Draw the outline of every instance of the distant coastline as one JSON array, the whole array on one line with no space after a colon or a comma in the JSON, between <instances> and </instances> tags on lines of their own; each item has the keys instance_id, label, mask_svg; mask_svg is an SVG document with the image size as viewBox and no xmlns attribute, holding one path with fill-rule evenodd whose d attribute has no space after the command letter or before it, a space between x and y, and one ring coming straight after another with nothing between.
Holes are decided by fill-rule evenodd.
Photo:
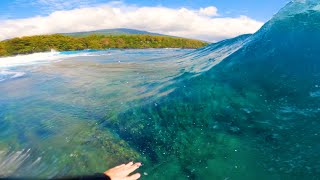
<instances>
[{"instance_id":1,"label":"distant coastline","mask_svg":"<svg viewBox=\"0 0 320 180\"><path fill-rule=\"evenodd\" d=\"M202 41L190 39L175 37L155 35L145 34L114 35L99 35L95 34L87 36L81 37L77 37L58 34L52 35L46 35L28 36L19 38L15 38L3 41L0 42L0 57L11 56L17 55L51 51L53 49L57 51L69 51L91 49L96 50L100 50L112 48L127 49L161 48L179 48L194 49L202 47L208 45L208 43Z\"/></svg>"}]
</instances>

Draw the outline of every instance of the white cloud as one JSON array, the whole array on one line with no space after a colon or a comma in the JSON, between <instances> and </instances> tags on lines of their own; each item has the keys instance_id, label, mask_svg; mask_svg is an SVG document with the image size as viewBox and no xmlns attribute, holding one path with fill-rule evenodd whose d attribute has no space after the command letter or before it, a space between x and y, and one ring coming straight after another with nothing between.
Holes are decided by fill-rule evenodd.
<instances>
[{"instance_id":1,"label":"white cloud","mask_svg":"<svg viewBox=\"0 0 320 180\"><path fill-rule=\"evenodd\" d=\"M218 10L217 8L213 6L211 6L204 8L200 8L199 13L203 15L210 16L218 16Z\"/></svg>"},{"instance_id":2,"label":"white cloud","mask_svg":"<svg viewBox=\"0 0 320 180\"><path fill-rule=\"evenodd\" d=\"M56 11L46 16L38 16L30 18L3 20L0 23L0 40L6 39L18 36L72 32L114 28L130 28L143 30L177 36L200 39L214 42L223 39L237 36L237 35L254 32L262 26L262 22L260 22L245 16L241 16L236 18L220 17L210 17L215 14L212 7L204 8L197 10L183 8L177 9L162 7L138 7L117 2L113 2L108 4L98 5L94 7L80 8L69 10L64 10Z\"/></svg>"}]
</instances>

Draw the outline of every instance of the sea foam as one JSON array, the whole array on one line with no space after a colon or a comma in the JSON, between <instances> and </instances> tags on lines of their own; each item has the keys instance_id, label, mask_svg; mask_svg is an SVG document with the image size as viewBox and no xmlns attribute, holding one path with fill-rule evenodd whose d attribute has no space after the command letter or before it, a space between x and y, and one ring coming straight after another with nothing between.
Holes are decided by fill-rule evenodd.
<instances>
[{"instance_id":1,"label":"sea foam","mask_svg":"<svg viewBox=\"0 0 320 180\"><path fill-rule=\"evenodd\" d=\"M63 52L51 51L52 52L37 53L26 55L19 55L10 57L6 57L0 58L0 68L9 68L21 66L25 66L37 64L50 63L73 57L82 56L91 56L92 52L83 51L79 51L76 53L67 53Z\"/></svg>"},{"instance_id":2,"label":"sea foam","mask_svg":"<svg viewBox=\"0 0 320 180\"><path fill-rule=\"evenodd\" d=\"M26 73L25 72L21 72L22 69L18 67L20 67L33 65L51 63L66 60L69 58L83 56L95 56L99 55L94 51L90 51L86 50L82 51L60 52L52 50L49 52L37 53L26 55L20 55L8 57L4 57L0 58L0 82L7 80L12 79L23 77ZM19 68L19 71L16 69Z\"/></svg>"}]
</instances>

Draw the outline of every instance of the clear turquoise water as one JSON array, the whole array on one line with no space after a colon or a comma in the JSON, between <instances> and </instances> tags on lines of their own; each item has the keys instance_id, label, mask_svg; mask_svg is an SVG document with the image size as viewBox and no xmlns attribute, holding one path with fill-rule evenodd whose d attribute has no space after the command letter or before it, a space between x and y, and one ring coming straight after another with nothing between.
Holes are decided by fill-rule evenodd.
<instances>
[{"instance_id":1,"label":"clear turquoise water","mask_svg":"<svg viewBox=\"0 0 320 180\"><path fill-rule=\"evenodd\" d=\"M168 80L179 74L179 69L168 62L165 57L171 57L191 52L192 50L169 49L163 50L151 49L149 50L119 50L68 52L39 54L37 57L23 56L24 65L14 65L2 68L3 79L0 83L0 128L0 169L2 174L28 175L46 177L99 172L117 164L131 160L142 160L146 158L117 135L112 129L104 127L101 123L106 121L105 116L107 112L116 114L134 106L129 103L137 99L146 98L150 99L159 97L166 93L157 93L159 88L169 83ZM52 60L33 63L35 60L48 57L49 56L57 56Z\"/></svg>"},{"instance_id":2,"label":"clear turquoise water","mask_svg":"<svg viewBox=\"0 0 320 180\"><path fill-rule=\"evenodd\" d=\"M53 53L30 57L25 66L3 66L0 87L0 173L44 177L48 177L99 172L118 164L132 160L143 162L144 166L139 170L143 175L142 179L242 179L246 180L263 179L319 179L320 169L320 132L320 103L320 43L320 2L313 0L291 2L260 30L252 35L245 35L217 43L195 51L174 49L158 50L116 50ZM43 55L51 61L41 61Z\"/></svg>"}]
</instances>

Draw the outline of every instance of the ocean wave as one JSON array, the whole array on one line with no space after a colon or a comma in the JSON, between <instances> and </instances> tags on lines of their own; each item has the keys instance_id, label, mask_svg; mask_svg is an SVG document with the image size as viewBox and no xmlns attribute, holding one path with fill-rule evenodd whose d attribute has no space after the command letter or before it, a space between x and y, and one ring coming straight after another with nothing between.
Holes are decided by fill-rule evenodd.
<instances>
[{"instance_id":1,"label":"ocean wave","mask_svg":"<svg viewBox=\"0 0 320 180\"><path fill-rule=\"evenodd\" d=\"M97 56L101 55L94 51L89 51L87 50L81 51L59 52L51 50L51 52L37 53L25 55L20 55L0 58L0 82L6 81L6 80L19 78L25 76L26 72L17 71L16 68L18 67L34 65L39 64L43 64L47 63L58 62L62 60L74 57Z\"/></svg>"},{"instance_id":2,"label":"ocean wave","mask_svg":"<svg viewBox=\"0 0 320 180\"><path fill-rule=\"evenodd\" d=\"M40 63L49 62L60 59L61 57L59 52L47 52L45 53L37 53L26 55L20 55L9 57L0 58L0 68L8 68L20 66L30 65Z\"/></svg>"},{"instance_id":3,"label":"ocean wave","mask_svg":"<svg viewBox=\"0 0 320 180\"><path fill-rule=\"evenodd\" d=\"M94 51L76 51L64 52L50 51L52 52L37 53L26 55L19 55L10 57L6 57L0 58L0 68L9 68L21 66L25 66L30 65L47 63L56 62L60 60L79 56L99 56L99 54Z\"/></svg>"}]
</instances>

